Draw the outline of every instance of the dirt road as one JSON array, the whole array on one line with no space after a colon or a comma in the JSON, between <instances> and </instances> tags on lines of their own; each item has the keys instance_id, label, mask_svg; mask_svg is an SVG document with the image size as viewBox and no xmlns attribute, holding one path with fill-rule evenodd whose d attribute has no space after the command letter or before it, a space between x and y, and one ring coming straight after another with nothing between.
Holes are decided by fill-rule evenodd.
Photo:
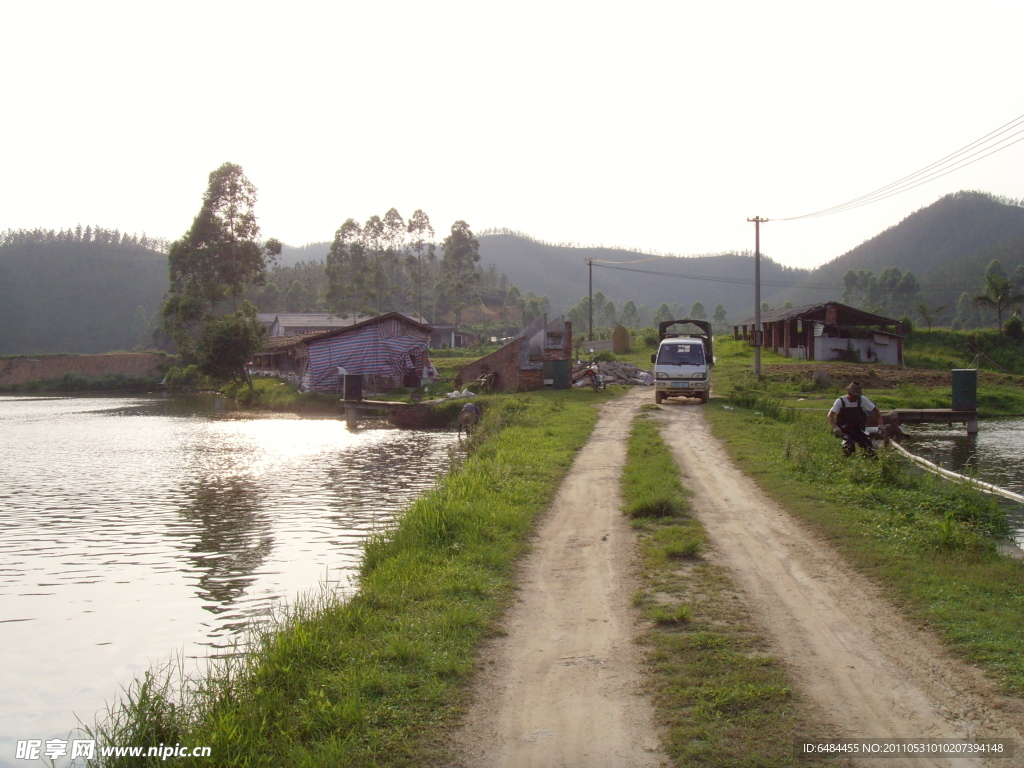
<instances>
[{"instance_id":1,"label":"dirt road","mask_svg":"<svg viewBox=\"0 0 1024 768\"><path fill-rule=\"evenodd\" d=\"M634 615L630 605L633 535L619 509L618 485L630 423L640 404L653 400L649 389L639 388L607 406L589 444L583 449L538 532L535 547L523 566L520 595L505 624L506 634L486 648L473 706L456 742L459 768L600 767L663 765L635 646L632 642ZM1024 751L1024 716L1019 701L1003 697L977 671L949 657L931 636L913 627L866 580L844 565L833 551L764 497L756 484L741 474L711 435L700 406L671 403L659 413L664 434L684 472L684 483L694 491L693 506L714 543L712 556L726 565L799 686L841 730L835 737L936 738L1013 738ZM984 765L979 760L915 758L856 762L890 768L948 768ZM1009 760L992 761L990 765L1024 765L1024 754Z\"/></svg>"},{"instance_id":2,"label":"dirt road","mask_svg":"<svg viewBox=\"0 0 1024 768\"><path fill-rule=\"evenodd\" d=\"M505 623L507 635L486 648L484 669L476 689L476 700L458 740L461 756L456 765L472 768L640 768L662 764L649 704L644 696L630 600L636 588L630 577L635 548L632 532L620 510L619 483L631 421L640 404L651 399L650 390L638 390L607 404L590 440L579 455L542 524L521 572L519 596Z\"/></svg>"},{"instance_id":3,"label":"dirt road","mask_svg":"<svg viewBox=\"0 0 1024 768\"><path fill-rule=\"evenodd\" d=\"M798 685L844 730L835 737L930 738L1014 738L1021 751L1022 718L1018 702L1001 696L977 671L949 657L932 636L911 626L867 580L844 565L834 552L764 496L756 484L737 470L720 444L712 438L701 408L674 404L660 412L664 435L684 473L684 483L694 492L693 507L715 545L716 554L729 567L755 615L774 641L776 653L787 662ZM906 761L906 766L981 766L981 761L918 758ZM992 761L992 765L1024 765L1021 754L1013 760ZM903 761L884 759L877 764L897 768Z\"/></svg>"}]
</instances>

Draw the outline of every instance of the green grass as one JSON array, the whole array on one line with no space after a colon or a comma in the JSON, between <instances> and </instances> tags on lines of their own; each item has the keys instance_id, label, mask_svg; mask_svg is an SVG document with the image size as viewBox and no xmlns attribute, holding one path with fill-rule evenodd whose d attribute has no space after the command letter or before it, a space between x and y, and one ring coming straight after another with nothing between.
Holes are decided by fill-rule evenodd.
<instances>
[{"instance_id":1,"label":"green grass","mask_svg":"<svg viewBox=\"0 0 1024 768\"><path fill-rule=\"evenodd\" d=\"M444 731L457 721L478 642L487 635L513 591L513 567L537 516L547 505L597 419L594 404L608 397L566 390L494 398L475 437L475 452L435 490L416 500L393 529L366 542L359 594L346 601L331 593L306 597L285 614L276 628L251 637L251 652L216 667L208 677L169 685L174 670L156 670L133 684L96 730L107 743L140 745L173 744L212 746L212 758L175 760L176 766L419 766L444 759ZM130 765L158 765L155 759Z\"/></svg>"},{"instance_id":2,"label":"green grass","mask_svg":"<svg viewBox=\"0 0 1024 768\"><path fill-rule=\"evenodd\" d=\"M859 454L847 459L819 416L809 415L785 422L740 409L728 411L719 406L706 410L717 436L723 439L741 468L756 479L768 494L829 539L848 560L881 585L918 623L933 628L954 653L981 666L1011 694L1024 694L1024 568L1020 563L996 555L995 538L1007 535L1007 521L996 502L972 488L919 472L891 452L883 450L875 462Z\"/></svg>"},{"instance_id":3,"label":"green grass","mask_svg":"<svg viewBox=\"0 0 1024 768\"><path fill-rule=\"evenodd\" d=\"M649 621L639 640L648 650L656 717L664 731L664 746L674 764L680 768L722 766L794 766L792 737L822 735L795 690L784 666L769 653L767 640L759 633L725 570L706 559L708 544L701 524L691 516L688 494L682 486L677 465L649 413L660 409L653 405L635 420L627 449L627 462L623 476L624 512L630 516L639 538L642 587L631 599ZM644 500L652 496L666 501L652 509Z\"/></svg>"}]
</instances>

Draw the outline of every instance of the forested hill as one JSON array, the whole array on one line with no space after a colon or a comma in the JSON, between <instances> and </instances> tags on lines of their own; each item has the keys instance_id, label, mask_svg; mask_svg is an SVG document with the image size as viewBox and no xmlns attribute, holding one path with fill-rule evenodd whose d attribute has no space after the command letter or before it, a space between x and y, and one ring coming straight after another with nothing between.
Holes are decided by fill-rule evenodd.
<instances>
[{"instance_id":1,"label":"forested hill","mask_svg":"<svg viewBox=\"0 0 1024 768\"><path fill-rule=\"evenodd\" d=\"M896 267L904 273L912 271L920 283L929 283L932 273L944 272L974 254L996 246L1002 241L1024 235L1024 208L1015 201L1001 199L987 193L962 191L941 198L933 204L919 210L848 252L812 271L806 278L806 284L835 286L816 290L785 291L772 298L773 303L791 300L795 304L834 298L838 299L843 290L842 279L848 270L873 272L876 276L889 267ZM969 288L957 286L958 290L973 290L979 278L976 274Z\"/></svg>"},{"instance_id":2,"label":"forested hill","mask_svg":"<svg viewBox=\"0 0 1024 768\"><path fill-rule=\"evenodd\" d=\"M524 293L531 291L539 295L547 295L556 308L575 304L588 293L587 259L612 263L620 268L596 265L593 270L594 289L620 305L627 301L654 307L664 303L680 303L688 306L698 301L709 309L721 303L733 318L753 309L753 291L754 261L751 254L723 254L708 256L654 258L649 254L621 249L562 246L540 242L518 233L501 232L479 236L481 263L492 264ZM785 267L767 258L762 258L762 279L767 283L793 284L804 278L808 271Z\"/></svg>"},{"instance_id":3,"label":"forested hill","mask_svg":"<svg viewBox=\"0 0 1024 768\"><path fill-rule=\"evenodd\" d=\"M11 231L0 233L0 354L37 354L62 352L97 353L148 345L147 337L168 286L167 255L157 249L165 244L125 235L115 230L88 227L86 231Z\"/></svg>"}]
</instances>

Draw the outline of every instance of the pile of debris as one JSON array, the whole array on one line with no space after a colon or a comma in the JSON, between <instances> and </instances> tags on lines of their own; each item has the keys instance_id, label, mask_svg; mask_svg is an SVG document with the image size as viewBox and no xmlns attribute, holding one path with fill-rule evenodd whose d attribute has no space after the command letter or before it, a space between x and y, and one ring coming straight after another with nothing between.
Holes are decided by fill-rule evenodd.
<instances>
[{"instance_id":1,"label":"pile of debris","mask_svg":"<svg viewBox=\"0 0 1024 768\"><path fill-rule=\"evenodd\" d=\"M651 373L629 363L618 361L596 363L599 373L606 384L623 384L651 386L654 382L654 378ZM582 387L588 384L582 380L586 371L590 366L589 362L576 365L573 369L571 378L574 386Z\"/></svg>"}]
</instances>

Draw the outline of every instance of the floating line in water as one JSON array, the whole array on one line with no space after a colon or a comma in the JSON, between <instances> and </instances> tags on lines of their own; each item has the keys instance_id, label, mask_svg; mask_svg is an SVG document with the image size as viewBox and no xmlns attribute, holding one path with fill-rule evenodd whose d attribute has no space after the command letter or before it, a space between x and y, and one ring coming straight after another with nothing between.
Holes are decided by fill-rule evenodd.
<instances>
[{"instance_id":1,"label":"floating line in water","mask_svg":"<svg viewBox=\"0 0 1024 768\"><path fill-rule=\"evenodd\" d=\"M891 445L902 455L928 470L953 481L968 483L987 493L1003 496L1016 502L1024 504L1024 496L1008 490L940 467L934 463L916 455L892 441Z\"/></svg>"}]
</instances>

